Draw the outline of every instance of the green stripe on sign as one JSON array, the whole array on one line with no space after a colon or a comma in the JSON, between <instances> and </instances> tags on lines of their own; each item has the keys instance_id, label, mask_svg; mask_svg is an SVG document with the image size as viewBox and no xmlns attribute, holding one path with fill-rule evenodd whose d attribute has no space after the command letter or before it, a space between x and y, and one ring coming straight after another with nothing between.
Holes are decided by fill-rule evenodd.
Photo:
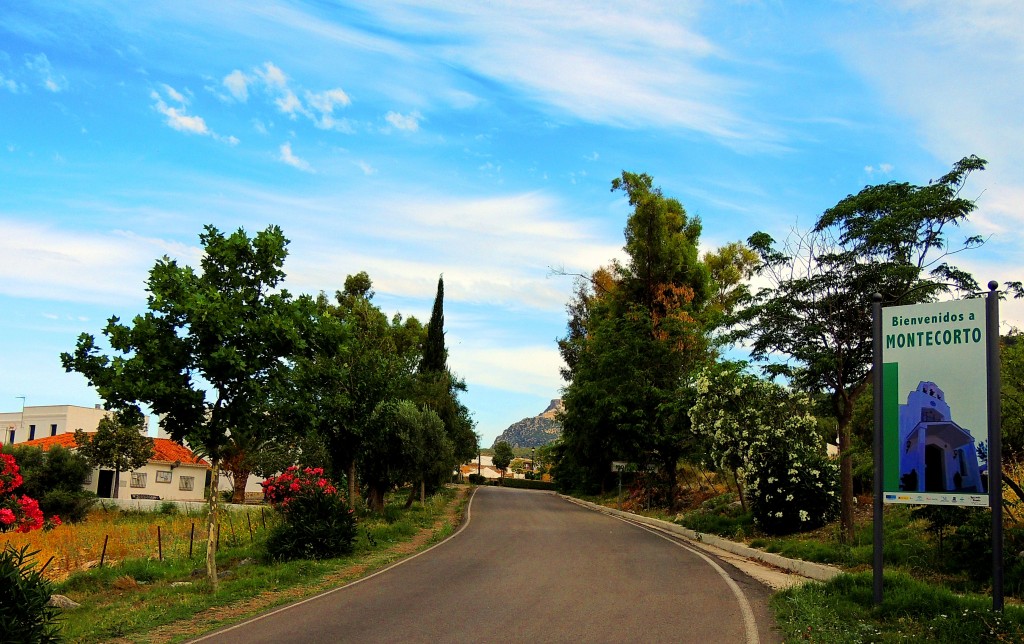
<instances>
[{"instance_id":1,"label":"green stripe on sign","mask_svg":"<svg viewBox=\"0 0 1024 644\"><path fill-rule=\"evenodd\" d=\"M899 491L899 477L900 449L899 440L899 406L900 402L899 389L899 363L883 363L883 421L882 425L884 470L883 483L883 491Z\"/></svg>"}]
</instances>

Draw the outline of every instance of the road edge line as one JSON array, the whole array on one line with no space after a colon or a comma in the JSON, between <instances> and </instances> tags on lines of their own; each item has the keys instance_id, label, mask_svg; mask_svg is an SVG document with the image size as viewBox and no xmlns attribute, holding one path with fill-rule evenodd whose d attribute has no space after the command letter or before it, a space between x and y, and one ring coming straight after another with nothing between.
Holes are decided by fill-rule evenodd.
<instances>
[{"instance_id":1,"label":"road edge line","mask_svg":"<svg viewBox=\"0 0 1024 644\"><path fill-rule=\"evenodd\" d=\"M270 611L221 629L216 630L193 640L189 640L189 644L201 642L264 619L358 584L373 578L431 551L436 548L447 543L459 535L469 525L471 518L471 508L476 493L479 488L473 488L466 506L465 516L459 529L441 541L413 555L401 559L371 574L343 585L284 606L279 607Z\"/></svg>"}]
</instances>

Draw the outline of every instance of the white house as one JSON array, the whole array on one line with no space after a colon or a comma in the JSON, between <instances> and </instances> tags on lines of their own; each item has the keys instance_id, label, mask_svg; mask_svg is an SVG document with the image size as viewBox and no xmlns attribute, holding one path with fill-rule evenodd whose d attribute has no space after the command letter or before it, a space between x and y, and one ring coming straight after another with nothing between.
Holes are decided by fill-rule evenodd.
<instances>
[{"instance_id":1,"label":"white house","mask_svg":"<svg viewBox=\"0 0 1024 644\"><path fill-rule=\"evenodd\" d=\"M915 390L909 393L906 405L899 405L900 459L901 490L919 492L979 492L983 491L976 445L971 433L954 422L943 392L934 382L922 381Z\"/></svg>"},{"instance_id":2,"label":"white house","mask_svg":"<svg viewBox=\"0 0 1024 644\"><path fill-rule=\"evenodd\" d=\"M207 475L211 466L205 461L197 457L188 449L168 439L153 438L154 454L146 465L138 469L119 473L118 497L122 499L149 499L191 501L203 501ZM94 469L89 479L83 487L95 493L101 498L111 498L113 494L114 471L106 469ZM73 433L63 433L20 443L20 445L39 447L46 450L58 445L71 450L78 448Z\"/></svg>"},{"instance_id":3,"label":"white house","mask_svg":"<svg viewBox=\"0 0 1024 644\"><path fill-rule=\"evenodd\" d=\"M92 407L86 407L71 405L46 405L44 406L27 406L21 411L0 413L0 444L14 444L51 436L55 436L66 433L72 433L76 430L95 431L101 419L110 413L99 405Z\"/></svg>"}]
</instances>

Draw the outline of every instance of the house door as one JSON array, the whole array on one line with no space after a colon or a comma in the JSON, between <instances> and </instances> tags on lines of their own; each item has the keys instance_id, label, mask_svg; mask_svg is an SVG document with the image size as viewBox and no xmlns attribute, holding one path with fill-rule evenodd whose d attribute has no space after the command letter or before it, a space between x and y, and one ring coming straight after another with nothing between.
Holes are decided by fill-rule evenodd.
<instances>
[{"instance_id":1,"label":"house door","mask_svg":"<svg viewBox=\"0 0 1024 644\"><path fill-rule=\"evenodd\" d=\"M930 444L925 446L925 492L942 492L946 491L944 465L944 461L945 451L937 445Z\"/></svg>"},{"instance_id":2,"label":"house door","mask_svg":"<svg viewBox=\"0 0 1024 644\"><path fill-rule=\"evenodd\" d=\"M112 493L113 482L114 476L114 472L109 470L100 470L98 478L97 496L100 498L112 498Z\"/></svg>"}]
</instances>

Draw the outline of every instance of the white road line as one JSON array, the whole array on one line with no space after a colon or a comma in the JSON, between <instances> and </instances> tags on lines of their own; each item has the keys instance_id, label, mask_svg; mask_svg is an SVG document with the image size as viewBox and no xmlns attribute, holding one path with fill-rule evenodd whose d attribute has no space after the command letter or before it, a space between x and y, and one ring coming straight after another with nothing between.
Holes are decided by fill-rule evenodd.
<instances>
[{"instance_id":1,"label":"white road line","mask_svg":"<svg viewBox=\"0 0 1024 644\"><path fill-rule=\"evenodd\" d=\"M465 520L458 530L442 541L416 554L398 561L382 569L367 576L338 587L260 615L223 629L208 634L190 641L192 643L205 641L222 635L236 629L261 620L350 587L366 581L391 570L396 567L414 559L448 542L458 536L470 524L472 503L478 488L474 488L466 508Z\"/></svg>"},{"instance_id":2,"label":"white road line","mask_svg":"<svg viewBox=\"0 0 1024 644\"><path fill-rule=\"evenodd\" d=\"M646 531L698 556L715 569L732 591L738 602L744 623L747 644L759 644L759 639L756 621L751 607L739 586L718 563L702 552L640 523L632 522L627 519L610 515L606 515Z\"/></svg>"}]
</instances>

